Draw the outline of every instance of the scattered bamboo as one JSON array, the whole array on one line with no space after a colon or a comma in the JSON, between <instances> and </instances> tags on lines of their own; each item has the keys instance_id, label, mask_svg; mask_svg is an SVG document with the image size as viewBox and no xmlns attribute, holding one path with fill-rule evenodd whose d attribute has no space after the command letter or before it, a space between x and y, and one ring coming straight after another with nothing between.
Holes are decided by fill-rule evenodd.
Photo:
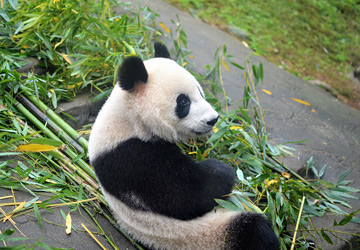
<instances>
[{"instance_id":1,"label":"scattered bamboo","mask_svg":"<svg viewBox=\"0 0 360 250\"><path fill-rule=\"evenodd\" d=\"M55 133L56 133L58 137L64 141L65 141L72 145L78 152L83 153L84 153L84 148L81 146L60 127L48 117L31 102L24 96L20 94L16 95L16 97L17 101L18 100L28 109L34 114L43 122Z\"/></svg>"},{"instance_id":2,"label":"scattered bamboo","mask_svg":"<svg viewBox=\"0 0 360 250\"><path fill-rule=\"evenodd\" d=\"M28 110L25 107L25 106L18 102L11 96L9 94L5 94L6 98L15 104L14 106L28 119L38 128L42 130L49 138L56 140L61 141L57 136L38 119ZM91 178L96 179L96 177L93 170L84 160L80 159L76 162ZM71 150L69 146L65 145L64 153L65 152L72 159L73 159L78 156L76 153Z\"/></svg>"},{"instance_id":3,"label":"scattered bamboo","mask_svg":"<svg viewBox=\"0 0 360 250\"><path fill-rule=\"evenodd\" d=\"M83 185L84 189L91 195L96 197L87 201L97 200L107 207L107 204L103 196L100 192L98 183L82 169L75 164L72 164L70 159L59 150L55 150L59 155L59 162L55 162L52 158L48 157L46 153L41 153L41 155L50 162L52 166L60 170L64 171L65 175L72 181L73 181L79 185ZM22 104L16 102L15 106L36 126L44 132L48 136L53 139L59 139L48 128L34 117ZM102 211L103 216L122 234L139 250L144 249L135 242L132 238L119 228L119 227L112 217L105 213L102 209L97 203L93 201L91 203L98 211ZM14 202L10 203L3 203L0 205L22 205L21 201L17 203ZM24 127L26 123L17 117L16 117L18 122ZM106 236L105 236L111 245L116 249L117 249L116 245ZM30 128L28 133L32 133L36 132ZM61 205L75 204L80 202L73 203L65 203ZM3 105L0 104L0 108L5 109ZM19 212L20 212L25 209L20 209ZM58 206L56 205L49 205L52 206ZM12 101L14 100L8 97ZM10 199L13 196L9 196Z\"/></svg>"},{"instance_id":4,"label":"scattered bamboo","mask_svg":"<svg viewBox=\"0 0 360 250\"><path fill-rule=\"evenodd\" d=\"M96 219L90 212L86 206L82 205L82 207L90 217L96 225L101 234L104 235L105 238L108 242L115 250L119 250L119 249L110 239L106 234L101 226Z\"/></svg>"},{"instance_id":5,"label":"scattered bamboo","mask_svg":"<svg viewBox=\"0 0 360 250\"><path fill-rule=\"evenodd\" d=\"M293 250L295 246L297 232L299 225L301 217L304 204L305 200L305 196L303 196L300 209L298 216L296 225L293 238L292 241L291 249L289 250Z\"/></svg>"},{"instance_id":6,"label":"scattered bamboo","mask_svg":"<svg viewBox=\"0 0 360 250\"><path fill-rule=\"evenodd\" d=\"M15 221L13 221L10 217L9 220L11 223L18 231L22 236L26 237L26 236L16 225ZM0 207L0 211L4 216L5 218L7 215L4 210Z\"/></svg>"},{"instance_id":7,"label":"scattered bamboo","mask_svg":"<svg viewBox=\"0 0 360 250\"><path fill-rule=\"evenodd\" d=\"M103 250L107 250L106 249L98 240L86 226L82 223L81 224L82 226L86 231L95 241Z\"/></svg>"},{"instance_id":8,"label":"scattered bamboo","mask_svg":"<svg viewBox=\"0 0 360 250\"><path fill-rule=\"evenodd\" d=\"M45 104L40 100L35 97L35 96L28 92L24 86L20 86L21 92L35 105L43 112L48 115L49 118L53 121L64 131L74 140L77 141L87 152L88 146L88 141L79 134L69 125L57 114Z\"/></svg>"}]
</instances>

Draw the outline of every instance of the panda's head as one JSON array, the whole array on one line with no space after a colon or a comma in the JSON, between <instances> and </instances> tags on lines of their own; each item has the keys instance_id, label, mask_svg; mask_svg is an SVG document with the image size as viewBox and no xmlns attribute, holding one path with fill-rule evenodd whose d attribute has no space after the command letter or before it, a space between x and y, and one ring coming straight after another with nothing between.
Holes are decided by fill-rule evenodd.
<instances>
[{"instance_id":1,"label":"panda's head","mask_svg":"<svg viewBox=\"0 0 360 250\"><path fill-rule=\"evenodd\" d=\"M123 98L128 117L133 126L137 128L135 131L136 136L148 138L161 138L168 141L185 141L192 137L197 137L208 134L212 129L218 119L218 114L205 99L203 90L198 82L187 70L180 66L174 61L168 58L158 57L163 55L168 56L169 54L165 47L158 45L155 52L155 58L149 60L143 61L138 57L129 57L125 59L119 70L118 83L124 93Z\"/></svg>"}]
</instances>

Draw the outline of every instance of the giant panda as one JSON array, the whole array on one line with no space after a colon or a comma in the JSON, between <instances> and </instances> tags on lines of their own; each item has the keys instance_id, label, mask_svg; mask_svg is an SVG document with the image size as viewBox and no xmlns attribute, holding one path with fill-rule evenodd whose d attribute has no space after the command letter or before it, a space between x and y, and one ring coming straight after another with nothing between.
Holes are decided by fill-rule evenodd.
<instances>
[{"instance_id":1,"label":"giant panda","mask_svg":"<svg viewBox=\"0 0 360 250\"><path fill-rule=\"evenodd\" d=\"M191 138L209 134L218 119L218 114L205 99L203 90L195 78L185 69L169 58L169 53L166 47L159 43L155 43L155 58L143 61L138 57L132 56L125 59L119 69L118 80L110 96L100 111L91 131L89 142L89 157L105 197L119 225L135 239L150 249L205 249L278 250L279 242L270 224L263 215L255 213L247 213L216 209L215 198L225 198L231 191L235 183L235 176L233 168L215 159L197 162L185 155L175 143L182 141L187 141Z\"/></svg>"}]
</instances>

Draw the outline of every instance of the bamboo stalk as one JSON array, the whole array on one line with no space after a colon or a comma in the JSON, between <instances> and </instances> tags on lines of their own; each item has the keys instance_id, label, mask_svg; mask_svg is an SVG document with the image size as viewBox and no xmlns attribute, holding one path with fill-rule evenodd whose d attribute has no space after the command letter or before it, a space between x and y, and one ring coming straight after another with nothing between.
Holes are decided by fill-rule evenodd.
<instances>
[{"instance_id":1,"label":"bamboo stalk","mask_svg":"<svg viewBox=\"0 0 360 250\"><path fill-rule=\"evenodd\" d=\"M61 141L57 136L38 119L30 112L20 103L15 101L13 97L8 94L5 96L16 105L13 105L28 119L38 128L42 130L44 134L55 140ZM80 159L76 162L89 176L95 180L96 178L95 174L93 170L84 160ZM72 151L67 144L65 147L64 152L72 159L73 159L78 155Z\"/></svg>"},{"instance_id":2,"label":"bamboo stalk","mask_svg":"<svg viewBox=\"0 0 360 250\"><path fill-rule=\"evenodd\" d=\"M38 99L28 91L25 87L21 85L20 88L22 93L34 104L43 112L47 114L50 119L51 119L65 131L67 132L67 133L72 139L76 141L87 151L88 147L88 141L79 134L69 125L57 114L45 104L40 100Z\"/></svg>"},{"instance_id":3,"label":"bamboo stalk","mask_svg":"<svg viewBox=\"0 0 360 250\"><path fill-rule=\"evenodd\" d=\"M114 249L119 250L119 249L116 245L107 235L104 231L100 224L98 222L86 207L82 203L81 205L82 207L91 218L96 225L98 229L104 236L107 241Z\"/></svg>"},{"instance_id":4,"label":"bamboo stalk","mask_svg":"<svg viewBox=\"0 0 360 250\"><path fill-rule=\"evenodd\" d=\"M98 189L96 189L92 186L88 185L77 178L69 171L63 166L61 168L58 164L48 157L44 155L44 156L51 164L57 168L64 170L67 177L78 184L82 183L87 191L91 194L97 197L100 202L108 208L107 203L103 196ZM37 127L43 131L46 135L55 140L59 140L56 135L43 124L33 115L20 103L15 103L16 108L28 119ZM99 211L101 211L101 214L125 237L130 241L133 246L140 250L145 249L141 246L125 232L123 231L115 221L112 216L103 211L103 210L95 201L90 203ZM79 169L74 165L65 160L60 158L63 162L66 167L75 168L76 173L82 173L83 170L81 168ZM11 101L15 101L10 96L6 96Z\"/></svg>"},{"instance_id":5,"label":"bamboo stalk","mask_svg":"<svg viewBox=\"0 0 360 250\"><path fill-rule=\"evenodd\" d=\"M63 169L65 169L70 174L77 173L82 179L83 177L83 181L88 182L92 189L98 190L99 186L97 182L88 175L82 169L75 165L71 163L71 160L59 150L56 150L57 153L63 157L58 159L63 163L59 163ZM16 116L15 118L23 127L25 126L25 122ZM48 160L52 163L57 164L45 155L47 154L42 154L44 158ZM30 127L29 126L29 130L30 134L36 132ZM0 103L0 108L3 109L7 109L2 105ZM37 133L36 137L41 137ZM98 196L100 193L96 191ZM57 167L59 166L54 166Z\"/></svg>"},{"instance_id":6,"label":"bamboo stalk","mask_svg":"<svg viewBox=\"0 0 360 250\"><path fill-rule=\"evenodd\" d=\"M24 96L20 94L16 96L17 101L18 100L27 108L34 114L43 122L47 124L50 129L55 133L56 133L59 138L67 142L72 145L75 149L81 153L84 153L84 149L64 131L55 123L40 110L31 102Z\"/></svg>"},{"instance_id":7,"label":"bamboo stalk","mask_svg":"<svg viewBox=\"0 0 360 250\"><path fill-rule=\"evenodd\" d=\"M67 177L79 185L83 185L84 187L91 195L96 196L99 201L105 205L107 204L102 194L100 193L98 188L94 188L92 185L87 183L87 180L84 180L75 174L75 175L64 166L60 163L58 164L54 161L45 155L43 155L54 167L59 169L61 170L65 170L65 173Z\"/></svg>"},{"instance_id":8,"label":"bamboo stalk","mask_svg":"<svg viewBox=\"0 0 360 250\"><path fill-rule=\"evenodd\" d=\"M140 245L133 239L124 231L122 230L112 216L111 216L105 212L103 210L99 205L93 202L92 201L93 206L101 212L101 213L114 227L115 228L125 237L129 240L131 244L137 248L139 250L144 250L144 248Z\"/></svg>"},{"instance_id":9,"label":"bamboo stalk","mask_svg":"<svg viewBox=\"0 0 360 250\"><path fill-rule=\"evenodd\" d=\"M301 205L297 220L295 229L292 241L291 250L293 250L295 246L296 238L297 233L299 225L301 218L302 213L305 200L305 196L303 196L302 199Z\"/></svg>"},{"instance_id":10,"label":"bamboo stalk","mask_svg":"<svg viewBox=\"0 0 360 250\"><path fill-rule=\"evenodd\" d=\"M90 183L90 184L95 190L99 189L99 186L97 182L93 179L84 171L82 169L71 163L70 159L65 156L64 154L59 151L58 153L64 158L60 158L64 165L70 168L73 171L68 171L74 173L78 173L86 182Z\"/></svg>"}]
</instances>

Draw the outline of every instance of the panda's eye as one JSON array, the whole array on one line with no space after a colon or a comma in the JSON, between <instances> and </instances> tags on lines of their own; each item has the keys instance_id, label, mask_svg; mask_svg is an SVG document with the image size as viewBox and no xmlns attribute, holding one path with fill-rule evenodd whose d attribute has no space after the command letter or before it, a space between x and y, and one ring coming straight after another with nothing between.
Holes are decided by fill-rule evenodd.
<instances>
[{"instance_id":1,"label":"panda's eye","mask_svg":"<svg viewBox=\"0 0 360 250\"><path fill-rule=\"evenodd\" d=\"M180 100L179 103L180 105L185 106L189 105L190 103L189 99L188 98L184 98Z\"/></svg>"},{"instance_id":2,"label":"panda's eye","mask_svg":"<svg viewBox=\"0 0 360 250\"><path fill-rule=\"evenodd\" d=\"M177 100L176 100L178 105L185 106L189 105L190 104L190 100L188 96L184 94L180 94L177 98Z\"/></svg>"},{"instance_id":3,"label":"panda's eye","mask_svg":"<svg viewBox=\"0 0 360 250\"><path fill-rule=\"evenodd\" d=\"M179 118L183 118L188 115L188 114L190 110L190 106L191 102L188 96L184 94L180 94L177 98L176 103L177 103L175 111L177 115Z\"/></svg>"}]
</instances>

